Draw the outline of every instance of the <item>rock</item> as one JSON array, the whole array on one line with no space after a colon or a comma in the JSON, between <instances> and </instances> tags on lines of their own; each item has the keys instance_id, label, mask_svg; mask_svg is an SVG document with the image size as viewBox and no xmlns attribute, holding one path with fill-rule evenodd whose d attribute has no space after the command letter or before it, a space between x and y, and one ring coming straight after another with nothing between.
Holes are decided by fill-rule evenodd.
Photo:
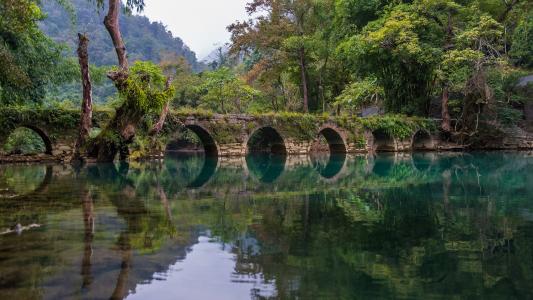
<instances>
[{"instance_id":1,"label":"rock","mask_svg":"<svg viewBox=\"0 0 533 300\"><path fill-rule=\"evenodd\" d=\"M62 145L58 147L58 150L61 151L66 152L70 152L72 151L72 147L64 145Z\"/></svg>"}]
</instances>

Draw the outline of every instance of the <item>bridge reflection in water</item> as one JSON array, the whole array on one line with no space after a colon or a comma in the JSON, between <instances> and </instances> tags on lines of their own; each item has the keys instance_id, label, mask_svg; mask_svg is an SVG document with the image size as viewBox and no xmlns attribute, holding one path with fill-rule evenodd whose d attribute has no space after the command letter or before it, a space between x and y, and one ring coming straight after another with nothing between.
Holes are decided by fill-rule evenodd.
<instances>
[{"instance_id":1,"label":"bridge reflection in water","mask_svg":"<svg viewBox=\"0 0 533 300\"><path fill-rule=\"evenodd\" d=\"M523 153L448 154L418 153L369 156L336 155L313 157L301 156L251 155L246 158L221 158L216 160L204 155L177 155L161 161L126 164L97 164L78 170L65 166L0 166L0 299L57 298L119 299L126 298L194 298L225 299L273 297L280 298L380 298L387 297L406 298L497 297L510 294L523 299L531 298L533 287L533 204L530 200L533 195L533 156ZM4 228L13 228L17 223L28 229L5 233ZM28 228L31 223L41 227Z\"/></svg>"}]
</instances>

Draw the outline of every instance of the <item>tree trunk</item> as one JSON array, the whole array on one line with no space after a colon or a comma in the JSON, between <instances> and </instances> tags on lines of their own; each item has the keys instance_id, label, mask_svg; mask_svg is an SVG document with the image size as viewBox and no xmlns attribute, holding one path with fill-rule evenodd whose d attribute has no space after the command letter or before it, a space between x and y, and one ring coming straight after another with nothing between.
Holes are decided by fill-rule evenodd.
<instances>
[{"instance_id":1,"label":"tree trunk","mask_svg":"<svg viewBox=\"0 0 533 300\"><path fill-rule=\"evenodd\" d=\"M92 87L89 68L88 45L89 41L87 35L78 33L79 43L77 52L80 66L83 92L83 97L81 111L79 134L78 139L75 145L75 158L79 159L81 155L81 150L86 144L92 125Z\"/></svg>"},{"instance_id":2,"label":"tree trunk","mask_svg":"<svg viewBox=\"0 0 533 300\"><path fill-rule=\"evenodd\" d=\"M299 51L300 61L301 77L302 83L303 103L303 108L305 113L309 112L308 101L308 95L307 76L305 58L305 50L302 46Z\"/></svg>"},{"instance_id":3,"label":"tree trunk","mask_svg":"<svg viewBox=\"0 0 533 300\"><path fill-rule=\"evenodd\" d=\"M109 0L109 4L108 13L104 19L104 24L106 28L109 33L116 51L120 69L124 72L128 70L128 65L126 49L125 45L122 38L119 26L119 17L121 2L120 0Z\"/></svg>"},{"instance_id":4,"label":"tree trunk","mask_svg":"<svg viewBox=\"0 0 533 300\"><path fill-rule=\"evenodd\" d=\"M157 189L157 191L159 195L161 202L165 210L167 218L167 221L170 222L172 221L172 213L171 208L169 203L168 198L165 192L158 182Z\"/></svg>"},{"instance_id":5,"label":"tree trunk","mask_svg":"<svg viewBox=\"0 0 533 300\"><path fill-rule=\"evenodd\" d=\"M89 148L87 152L88 156L92 158L96 158L98 162L108 162L113 161L119 151L123 150L126 143L131 142L135 134L136 125L141 118L137 113L129 111L127 107L122 106L118 108L114 117L108 125L102 132L97 139ZM119 71L109 71L107 76L112 80L119 92L125 88L126 81L128 77L128 64L125 45L120 32L119 21L119 15L121 7L121 0L109 0L108 12L104 19L104 24L110 36L116 52L119 64Z\"/></svg>"},{"instance_id":6,"label":"tree trunk","mask_svg":"<svg viewBox=\"0 0 533 300\"><path fill-rule=\"evenodd\" d=\"M442 122L441 126L442 130L446 132L450 132L451 130L451 118L449 112L448 106L449 98L449 89L446 85L443 89L442 98L442 114L441 112L442 118Z\"/></svg>"}]
</instances>

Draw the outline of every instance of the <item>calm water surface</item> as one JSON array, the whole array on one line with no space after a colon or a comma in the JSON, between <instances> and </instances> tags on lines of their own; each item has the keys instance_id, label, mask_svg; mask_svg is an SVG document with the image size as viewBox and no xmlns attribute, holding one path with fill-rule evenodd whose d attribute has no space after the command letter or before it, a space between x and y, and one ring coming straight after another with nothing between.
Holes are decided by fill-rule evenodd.
<instances>
[{"instance_id":1,"label":"calm water surface","mask_svg":"<svg viewBox=\"0 0 533 300\"><path fill-rule=\"evenodd\" d=\"M163 161L125 164L94 165L81 169L58 165L0 166L0 299L248 299L253 298L312 299L401 298L417 299L440 298L485 299L490 298L533 299L533 153L496 153L452 154L309 157L252 156L241 159L206 159L200 155L169 157Z\"/></svg>"}]
</instances>

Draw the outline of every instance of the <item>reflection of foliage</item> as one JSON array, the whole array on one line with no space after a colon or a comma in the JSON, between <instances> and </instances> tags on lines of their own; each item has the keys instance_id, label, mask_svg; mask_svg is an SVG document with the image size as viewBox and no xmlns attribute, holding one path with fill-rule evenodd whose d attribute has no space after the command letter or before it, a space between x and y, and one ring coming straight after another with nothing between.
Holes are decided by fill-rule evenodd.
<instances>
[{"instance_id":1,"label":"reflection of foliage","mask_svg":"<svg viewBox=\"0 0 533 300\"><path fill-rule=\"evenodd\" d=\"M176 253L168 262L168 252L178 245L186 249L196 242L197 235L209 232L213 242L218 242L230 247L236 258L235 272L239 275L256 276L276 284L278 298L315 298L319 295L326 298L385 297L395 296L401 298L477 296L512 292L524 299L530 293L533 276L531 271L532 227L529 219L533 206L528 197L533 193L531 185L531 158L519 154L492 153L488 154L458 154L414 156L414 160L424 159L429 167L419 170L415 168L416 162L378 157L391 165L386 173L375 174L373 168L375 161L364 157L348 158L347 173L336 181L324 183L309 164L301 163L288 167L274 184L262 183L244 175L241 165L222 165L207 185L192 191L186 187L203 163L202 157L191 157L186 160L171 159L164 162L147 162L128 165L100 165L83 170L77 175L58 175L42 195L0 207L0 226L8 226L17 220L47 222L51 229L37 232L44 247L81 249L81 240L76 226L67 228L69 233L58 240L56 227L81 223L79 200L72 196L89 186L94 192L98 226L94 246L114 250L117 236L126 237L136 257L131 272L148 272L139 265L147 261L161 266L175 263ZM45 253L47 259L79 257L79 251ZM27 247L20 256L27 255Z\"/></svg>"}]
</instances>

